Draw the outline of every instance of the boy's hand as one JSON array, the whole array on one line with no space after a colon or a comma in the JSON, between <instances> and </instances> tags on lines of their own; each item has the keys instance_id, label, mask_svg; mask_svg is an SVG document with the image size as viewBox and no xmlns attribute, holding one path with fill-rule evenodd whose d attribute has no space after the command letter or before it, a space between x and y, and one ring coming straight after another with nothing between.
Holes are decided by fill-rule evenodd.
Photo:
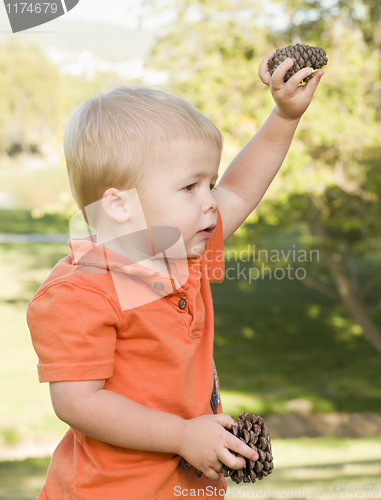
<instances>
[{"instance_id":1,"label":"boy's hand","mask_svg":"<svg viewBox=\"0 0 381 500\"><path fill-rule=\"evenodd\" d=\"M313 77L303 86L299 86L303 79L310 75L312 71L311 68L304 68L300 70L285 83L283 79L286 73L293 66L293 60L289 58L282 62L271 75L268 68L268 61L274 57L274 52L269 52L262 60L259 66L258 75L262 82L269 87L274 100L276 104L278 114L283 118L289 120L299 119L308 107L312 99L314 93L324 73L322 70L315 71Z\"/></svg>"},{"instance_id":2,"label":"boy's hand","mask_svg":"<svg viewBox=\"0 0 381 500\"><path fill-rule=\"evenodd\" d=\"M185 421L184 432L182 441L182 445L178 453L181 456L197 469L204 473L208 479L217 480L220 478L220 474L223 464L233 469L239 469L244 467L245 463L244 457L254 460L258 460L258 454L242 441L238 438L226 430L225 427L230 429L234 419L228 414L221 413L214 415L205 415L191 419ZM237 457L230 453L229 449L240 454Z\"/></svg>"}]
</instances>

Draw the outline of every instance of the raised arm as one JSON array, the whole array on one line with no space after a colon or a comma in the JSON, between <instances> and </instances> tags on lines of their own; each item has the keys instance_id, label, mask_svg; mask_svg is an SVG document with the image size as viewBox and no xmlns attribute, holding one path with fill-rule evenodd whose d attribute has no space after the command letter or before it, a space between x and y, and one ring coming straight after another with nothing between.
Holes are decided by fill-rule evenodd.
<instances>
[{"instance_id":1,"label":"raised arm","mask_svg":"<svg viewBox=\"0 0 381 500\"><path fill-rule=\"evenodd\" d=\"M291 144L296 129L302 115L308 107L319 82L324 73L320 70L315 72L313 77L303 86L299 86L302 80L311 73L311 68L303 68L284 84L283 77L293 63L292 59L288 59L280 64L271 77L268 69L268 61L275 54L271 52L261 61L258 74L263 83L269 86L276 105L265 122L229 165L213 192L218 202L224 229L224 241L232 235L259 203L279 170Z\"/></svg>"}]
</instances>

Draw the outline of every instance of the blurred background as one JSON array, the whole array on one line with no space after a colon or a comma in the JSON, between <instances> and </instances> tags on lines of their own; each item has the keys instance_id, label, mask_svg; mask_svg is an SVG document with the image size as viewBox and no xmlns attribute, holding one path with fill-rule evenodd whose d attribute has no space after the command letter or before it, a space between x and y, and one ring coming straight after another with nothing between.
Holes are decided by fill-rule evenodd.
<instances>
[{"instance_id":1,"label":"blurred background","mask_svg":"<svg viewBox=\"0 0 381 500\"><path fill-rule=\"evenodd\" d=\"M322 499L343 496L345 484L351 497L380 497L381 353L381 6L378 0L134 0L82 1L68 15L24 32L12 35L4 6L0 4L0 308L1 326L0 347L1 395L0 432L0 500L33 500L42 487L51 454L68 427L53 414L47 384L38 384L36 355L32 346L25 316L28 304L57 261L70 253L67 244L69 218L78 210L69 190L62 145L64 124L76 107L93 93L120 82L158 86L181 94L212 120L225 136L220 178L236 154L255 133L274 107L271 94L257 76L259 62L269 51L298 42L325 48L329 61L313 102L303 117L284 164L263 199L241 227L225 244L225 266L228 273L222 283L211 284L215 309L215 358L224 412L236 418L240 412L260 413L266 420L272 437L275 470L265 481L247 485L254 489L287 488L289 498L300 498L297 488L305 489L304 498L312 499L320 487ZM235 485L228 479L229 491Z\"/></svg>"}]
</instances>

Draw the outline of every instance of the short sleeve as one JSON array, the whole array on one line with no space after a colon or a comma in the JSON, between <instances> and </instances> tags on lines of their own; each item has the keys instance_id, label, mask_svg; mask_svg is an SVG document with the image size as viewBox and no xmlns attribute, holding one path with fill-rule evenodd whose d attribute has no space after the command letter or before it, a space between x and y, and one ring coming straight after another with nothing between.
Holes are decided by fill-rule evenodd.
<instances>
[{"instance_id":1,"label":"short sleeve","mask_svg":"<svg viewBox=\"0 0 381 500\"><path fill-rule=\"evenodd\" d=\"M217 209L217 224L210 239L205 246L203 257L205 260L208 278L209 282L222 282L224 278L225 270L224 250L223 229L223 225L221 215L219 209Z\"/></svg>"},{"instance_id":2,"label":"short sleeve","mask_svg":"<svg viewBox=\"0 0 381 500\"><path fill-rule=\"evenodd\" d=\"M70 282L60 282L47 288L44 293L37 295L29 304L27 310L27 321L33 345L39 359L38 368L39 382L44 382L107 379L113 374L114 357L119 321L119 317L111 303L102 293L83 288Z\"/></svg>"}]
</instances>

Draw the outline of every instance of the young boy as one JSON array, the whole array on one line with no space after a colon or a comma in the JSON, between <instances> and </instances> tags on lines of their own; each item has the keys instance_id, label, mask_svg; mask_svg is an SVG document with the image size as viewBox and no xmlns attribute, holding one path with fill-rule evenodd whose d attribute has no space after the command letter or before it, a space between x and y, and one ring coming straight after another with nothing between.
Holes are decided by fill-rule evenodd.
<instances>
[{"instance_id":1,"label":"young boy","mask_svg":"<svg viewBox=\"0 0 381 500\"><path fill-rule=\"evenodd\" d=\"M285 84L282 78L293 63L289 58L270 76L266 63L274 56L271 51L261 62L258 74L263 83L269 86L276 105L267 120L232 162L216 187L223 138L216 127L192 105L173 93L150 88L121 86L87 100L75 110L65 129L64 146L71 190L85 220L96 230L96 234L67 240L72 253L57 263L28 306L27 319L34 347L39 357L38 372L40 382L49 382L52 403L57 416L71 426L54 452L39 500L164 500L187 496L194 498L224 498L228 486L221 470L223 464L236 469L243 467L246 457L255 461L259 455L227 430L233 421L222 409L213 357L213 307L209 282L222 282L224 275L223 245L256 207L282 164L301 116L309 105L324 71L317 71L305 86L298 86L311 70L303 68ZM197 478L194 467L186 471L180 464L181 456L204 474Z\"/></svg>"}]
</instances>

